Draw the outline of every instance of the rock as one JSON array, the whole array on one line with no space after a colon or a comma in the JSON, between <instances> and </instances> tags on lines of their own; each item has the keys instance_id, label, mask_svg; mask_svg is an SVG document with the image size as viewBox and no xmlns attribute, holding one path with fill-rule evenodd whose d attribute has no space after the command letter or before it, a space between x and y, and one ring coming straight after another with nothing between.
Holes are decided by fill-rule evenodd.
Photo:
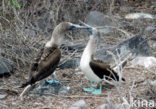
<instances>
[{"instance_id":1,"label":"rock","mask_svg":"<svg viewBox=\"0 0 156 109\"><path fill-rule=\"evenodd\" d=\"M91 11L87 16L85 20L86 23L92 26L98 26L96 25L101 26L109 25L109 26L113 25L112 22L112 20L107 16L100 12L96 11Z\"/></svg>"},{"instance_id":2,"label":"rock","mask_svg":"<svg viewBox=\"0 0 156 109\"><path fill-rule=\"evenodd\" d=\"M63 69L73 68L77 68L79 66L80 62L80 57L75 57L75 58L68 60L64 63L59 65L58 68Z\"/></svg>"},{"instance_id":3,"label":"rock","mask_svg":"<svg viewBox=\"0 0 156 109\"><path fill-rule=\"evenodd\" d=\"M130 109L130 106L127 104L103 104L96 109Z\"/></svg>"},{"instance_id":4,"label":"rock","mask_svg":"<svg viewBox=\"0 0 156 109\"><path fill-rule=\"evenodd\" d=\"M145 85L149 85L149 84L153 86L156 86L156 80L148 80L150 81L146 81L141 84Z\"/></svg>"},{"instance_id":5,"label":"rock","mask_svg":"<svg viewBox=\"0 0 156 109\"><path fill-rule=\"evenodd\" d=\"M133 10L133 7L127 6L124 6L120 7L120 10L124 12L129 12Z\"/></svg>"},{"instance_id":6,"label":"rock","mask_svg":"<svg viewBox=\"0 0 156 109\"><path fill-rule=\"evenodd\" d=\"M149 57L137 57L131 61L132 66L137 66L135 65L144 66L142 67L148 68L156 66L156 58L151 56Z\"/></svg>"},{"instance_id":7,"label":"rock","mask_svg":"<svg viewBox=\"0 0 156 109\"><path fill-rule=\"evenodd\" d=\"M33 91L34 92L42 95L43 94L66 94L71 93L71 88L69 87L67 87L62 84L49 84L45 82L42 84L38 84L40 85L36 87Z\"/></svg>"},{"instance_id":8,"label":"rock","mask_svg":"<svg viewBox=\"0 0 156 109\"><path fill-rule=\"evenodd\" d=\"M152 8L156 8L156 2L155 2L149 7Z\"/></svg>"},{"instance_id":9,"label":"rock","mask_svg":"<svg viewBox=\"0 0 156 109\"><path fill-rule=\"evenodd\" d=\"M5 99L7 96L7 94L0 94L0 99Z\"/></svg>"},{"instance_id":10,"label":"rock","mask_svg":"<svg viewBox=\"0 0 156 109\"><path fill-rule=\"evenodd\" d=\"M141 37L143 36L140 35L136 35L122 42L118 45L117 44L117 48L120 48L119 52L124 54L126 55L126 53L128 54L130 53L125 51L130 51L133 55L134 56L139 56L137 55L145 56L149 56L153 55L152 51L151 50L147 40Z\"/></svg>"},{"instance_id":11,"label":"rock","mask_svg":"<svg viewBox=\"0 0 156 109\"><path fill-rule=\"evenodd\" d=\"M87 16L85 20L86 23L92 26L113 26L113 25L112 21L110 17L103 14L103 13L96 11L91 11ZM104 34L112 32L114 30L111 28L106 27L102 29L100 29L103 34L104 32Z\"/></svg>"},{"instance_id":12,"label":"rock","mask_svg":"<svg viewBox=\"0 0 156 109\"><path fill-rule=\"evenodd\" d=\"M127 3L127 0L117 0L117 4L118 3L121 5L123 5Z\"/></svg>"},{"instance_id":13,"label":"rock","mask_svg":"<svg viewBox=\"0 0 156 109\"><path fill-rule=\"evenodd\" d=\"M132 37L119 43L119 44L113 47L109 48L107 47L99 49L96 53L95 51L94 57L95 55L95 58L102 60L105 62L109 63L113 61L114 60L112 56L112 54L111 56L108 52L107 54L107 51L111 51L116 57L117 55L117 50L120 56L121 60L125 59L131 52L132 54L131 59L133 59L135 57L140 55L141 56L152 56L153 54L147 41L146 39L145 41L145 39L140 36L142 35L136 35Z\"/></svg>"},{"instance_id":14,"label":"rock","mask_svg":"<svg viewBox=\"0 0 156 109\"><path fill-rule=\"evenodd\" d=\"M73 68L77 68L79 66L80 62L80 57L75 57L71 59L70 59L65 62L62 62L62 60L58 66L58 68L63 69ZM61 47L59 47L63 50L61 51L66 50L67 50L67 51L72 53L76 51L78 54L78 52L82 53L85 47L85 45L83 44L77 44L75 45L61 45Z\"/></svg>"},{"instance_id":15,"label":"rock","mask_svg":"<svg viewBox=\"0 0 156 109\"><path fill-rule=\"evenodd\" d=\"M124 16L126 17L124 18L129 19L156 19L156 16L148 13L131 13Z\"/></svg>"},{"instance_id":16,"label":"rock","mask_svg":"<svg viewBox=\"0 0 156 109\"><path fill-rule=\"evenodd\" d=\"M88 109L88 107L85 102L84 100L80 100L76 102L68 109Z\"/></svg>"},{"instance_id":17,"label":"rock","mask_svg":"<svg viewBox=\"0 0 156 109\"><path fill-rule=\"evenodd\" d=\"M156 31L156 27L148 26L145 30L148 32L152 33L152 32Z\"/></svg>"},{"instance_id":18,"label":"rock","mask_svg":"<svg viewBox=\"0 0 156 109\"><path fill-rule=\"evenodd\" d=\"M0 59L0 77L4 77L2 76L7 77L11 75L11 73L7 66L3 61L4 60Z\"/></svg>"}]
</instances>

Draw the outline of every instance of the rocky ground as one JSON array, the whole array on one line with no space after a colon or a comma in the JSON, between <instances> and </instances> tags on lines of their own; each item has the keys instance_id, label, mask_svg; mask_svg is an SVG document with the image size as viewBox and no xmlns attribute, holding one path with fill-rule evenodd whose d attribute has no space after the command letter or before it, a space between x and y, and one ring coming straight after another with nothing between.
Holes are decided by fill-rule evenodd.
<instances>
[{"instance_id":1,"label":"rocky ground","mask_svg":"<svg viewBox=\"0 0 156 109\"><path fill-rule=\"evenodd\" d=\"M116 3L114 4L108 1L99 0L98 2L91 0L91 2L87 2L87 0L81 1L55 1L47 0L46 2L39 0L37 3L36 0L30 1L25 2L21 0L19 3L21 3L23 7L20 9L8 8L12 5L6 4L0 4L3 8L0 8L2 11L0 18L1 27L0 34L0 44L1 52L0 59L8 60L5 63L11 72L11 76L5 77L0 78L0 109L42 109L67 109L75 102L80 100L84 100L89 109L95 109L103 104L109 103L114 104L123 103L118 92L117 91L116 87L110 85L105 83L103 85L103 93L100 95L93 95L82 91L83 87L89 87L89 81L85 77L81 71L75 71L75 69L68 69L58 70L56 73L56 79L62 82L65 87L70 87L71 91L67 94L38 94L31 90L27 95L24 96L23 100L19 99L19 94L24 90L19 88L18 88L26 79L28 75L28 70L30 63L37 52L50 37L52 31L55 25L62 21L70 21L76 23L80 20L84 21L91 24L92 19L87 18L87 14L89 16L89 11L96 11L102 13L101 16L106 15L110 17L106 22L102 22L102 25L107 25L115 27L120 29L126 31L127 36L121 32L114 30L103 35L105 37L101 37L101 42L99 43L104 43L110 46L116 45L120 42L136 34L141 33L143 37L147 39L151 48L153 55L156 55L156 32L144 31L149 28L156 27L156 20L152 19L126 20L124 17L126 14L134 12L141 12L148 13L153 15L156 14L156 3L154 0L146 1L146 0L141 2L137 1L131 2L127 2L122 4ZM129 60L123 71L123 75L126 81L121 87L120 94L130 103L130 91L133 85L131 93L133 98L137 100L143 99L148 101L153 100L156 108L156 84L151 84L150 81L154 81L156 78L156 67L146 68L139 66L133 66ZM69 39L68 42L72 40L74 43L69 43L70 45L86 43L88 40L85 30L81 32L77 31L67 34L67 35L71 36L72 34L73 38ZM72 50L70 55L66 50L62 49L63 56L61 62L63 62L74 57L80 56L82 52L75 52L74 56ZM149 109L144 106L139 108ZM93 23L99 26L101 23L98 25L96 21ZM37 84L41 84L45 81L42 81ZM99 15L99 20L103 19ZM136 81L135 82L134 86L132 81ZM4 10L4 5L6 6Z\"/></svg>"}]
</instances>

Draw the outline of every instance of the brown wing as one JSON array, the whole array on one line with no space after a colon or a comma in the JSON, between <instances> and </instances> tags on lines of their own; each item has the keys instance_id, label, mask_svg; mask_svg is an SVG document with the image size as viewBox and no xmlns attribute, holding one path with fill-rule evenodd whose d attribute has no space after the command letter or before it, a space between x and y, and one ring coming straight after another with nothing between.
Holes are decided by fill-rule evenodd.
<instances>
[{"instance_id":1,"label":"brown wing","mask_svg":"<svg viewBox=\"0 0 156 109\"><path fill-rule=\"evenodd\" d=\"M38 65L36 74L33 74L29 80L20 87L24 87L28 85L29 84L34 84L35 82L45 78L52 74L53 72L56 68L59 62L61 57L61 53L59 49L56 47L51 47L53 48L48 48L44 49L44 51L39 61L38 60Z\"/></svg>"},{"instance_id":2,"label":"brown wing","mask_svg":"<svg viewBox=\"0 0 156 109\"><path fill-rule=\"evenodd\" d=\"M42 55L43 55L44 49L43 47L39 52L37 56L36 55L36 59L35 57L34 60L31 65L30 67L29 76L29 80L31 78L34 72L38 70L38 66L39 60L40 60Z\"/></svg>"},{"instance_id":3,"label":"brown wing","mask_svg":"<svg viewBox=\"0 0 156 109\"><path fill-rule=\"evenodd\" d=\"M51 53L46 57L42 59L44 60L41 60L41 61L38 68L38 73L37 74L33 76L34 82L38 81L47 77L53 73L59 63L61 57L61 53L59 49L57 47L56 49L51 51L53 53Z\"/></svg>"},{"instance_id":4,"label":"brown wing","mask_svg":"<svg viewBox=\"0 0 156 109\"><path fill-rule=\"evenodd\" d=\"M117 73L112 69L111 69L109 65L101 61L96 60L92 60L89 64L94 73L100 78L101 78L102 80L105 75L107 80L108 78L106 77L109 77L113 79L118 81L119 79L119 77Z\"/></svg>"}]
</instances>

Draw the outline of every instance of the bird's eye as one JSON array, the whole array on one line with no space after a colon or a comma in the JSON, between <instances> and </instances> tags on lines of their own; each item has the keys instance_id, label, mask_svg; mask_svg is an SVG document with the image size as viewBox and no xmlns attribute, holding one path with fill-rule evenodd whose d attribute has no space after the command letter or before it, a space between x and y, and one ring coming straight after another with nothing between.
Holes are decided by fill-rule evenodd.
<instances>
[{"instance_id":1,"label":"bird's eye","mask_svg":"<svg viewBox=\"0 0 156 109\"><path fill-rule=\"evenodd\" d=\"M73 25L69 27L69 31L70 30L77 28Z\"/></svg>"}]
</instances>

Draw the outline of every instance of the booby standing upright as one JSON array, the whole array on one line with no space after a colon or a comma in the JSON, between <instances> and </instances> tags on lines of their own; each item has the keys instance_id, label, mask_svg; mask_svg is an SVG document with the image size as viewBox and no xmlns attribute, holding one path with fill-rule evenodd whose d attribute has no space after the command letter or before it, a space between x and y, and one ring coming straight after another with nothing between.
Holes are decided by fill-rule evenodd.
<instances>
[{"instance_id":1,"label":"booby standing upright","mask_svg":"<svg viewBox=\"0 0 156 109\"><path fill-rule=\"evenodd\" d=\"M91 86L93 87L89 88L83 88L84 91L88 92L92 92L92 94L101 94L102 92L102 84L100 84L100 88L99 89L95 89L93 86L94 83L98 83L101 82L104 77L107 79L111 79L110 78L114 80L119 81L119 77L117 73L112 69L109 67L111 66L105 63L100 60L94 60L93 55L93 54L95 47L96 41L97 35L96 37L97 30L94 28L89 26L84 23L82 24L86 26L90 29L88 29L90 35L90 39L81 57L80 64L80 68L87 78L91 81ZM122 78L123 81L126 81L124 80L126 79Z\"/></svg>"},{"instance_id":2,"label":"booby standing upright","mask_svg":"<svg viewBox=\"0 0 156 109\"><path fill-rule=\"evenodd\" d=\"M36 82L41 80L47 77L53 73L57 66L60 60L61 56L61 52L59 48L58 47L61 43L61 39L62 39L66 31L76 29L86 28L86 27L73 24L69 22L63 22L61 23L55 27L53 32L52 35L51 40L46 43L44 48L40 50L39 54L37 56L34 60L34 61L31 66L29 74L29 78L28 81L23 84L22 85L21 87L23 88L27 86L30 86ZM51 83L49 84L56 83L54 75L53 74L53 80L51 81L46 80L46 82Z\"/></svg>"}]
</instances>

